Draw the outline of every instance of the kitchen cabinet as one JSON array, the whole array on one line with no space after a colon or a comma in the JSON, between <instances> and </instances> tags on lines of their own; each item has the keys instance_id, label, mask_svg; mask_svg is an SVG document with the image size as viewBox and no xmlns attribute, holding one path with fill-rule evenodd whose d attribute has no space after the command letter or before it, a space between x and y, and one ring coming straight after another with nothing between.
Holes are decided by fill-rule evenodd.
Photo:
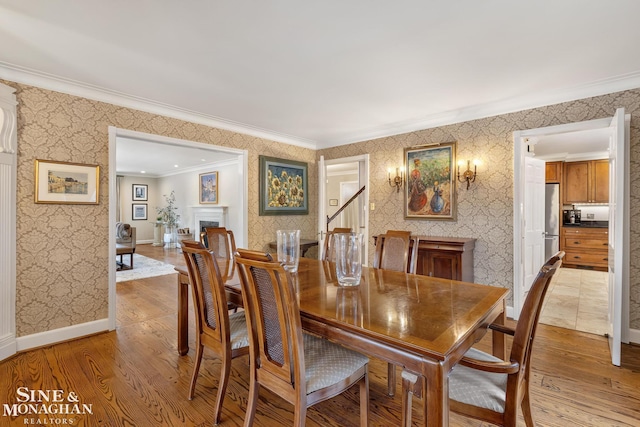
<instances>
[{"instance_id":1,"label":"kitchen cabinet","mask_svg":"<svg viewBox=\"0 0 640 427\"><path fill-rule=\"evenodd\" d=\"M545 179L546 183L560 183L561 181L562 167L564 162L559 161L555 162L545 162Z\"/></svg>"},{"instance_id":2,"label":"kitchen cabinet","mask_svg":"<svg viewBox=\"0 0 640 427\"><path fill-rule=\"evenodd\" d=\"M563 260L563 266L573 266L590 267L600 270L606 270L608 265L608 228L590 228L577 226L575 227L564 226L561 230L561 250L564 250L566 254Z\"/></svg>"},{"instance_id":3,"label":"kitchen cabinet","mask_svg":"<svg viewBox=\"0 0 640 427\"><path fill-rule=\"evenodd\" d=\"M600 160L569 162L564 162L563 169L562 183L563 187L563 204L589 203L609 203L609 168L608 159Z\"/></svg>"},{"instance_id":4,"label":"kitchen cabinet","mask_svg":"<svg viewBox=\"0 0 640 427\"><path fill-rule=\"evenodd\" d=\"M453 280L469 282L473 282L474 274L474 268L473 253L476 239L470 238L441 237L429 236L417 236L419 240L417 258L417 274ZM374 242L377 241L377 236L374 236Z\"/></svg>"}]
</instances>

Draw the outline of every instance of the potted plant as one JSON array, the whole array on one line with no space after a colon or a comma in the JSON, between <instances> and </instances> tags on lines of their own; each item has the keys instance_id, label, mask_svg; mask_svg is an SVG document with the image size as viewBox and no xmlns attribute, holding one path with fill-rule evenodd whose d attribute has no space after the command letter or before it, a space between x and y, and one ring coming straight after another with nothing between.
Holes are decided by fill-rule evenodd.
<instances>
[{"instance_id":1,"label":"potted plant","mask_svg":"<svg viewBox=\"0 0 640 427\"><path fill-rule=\"evenodd\" d=\"M158 220L163 222L165 226L164 240L168 245L169 248L175 248L177 244L177 227L181 216L176 213L178 209L175 205L176 202L175 197L175 193L172 189L170 195L163 195L167 205L161 208L156 206L158 216Z\"/></svg>"}]
</instances>

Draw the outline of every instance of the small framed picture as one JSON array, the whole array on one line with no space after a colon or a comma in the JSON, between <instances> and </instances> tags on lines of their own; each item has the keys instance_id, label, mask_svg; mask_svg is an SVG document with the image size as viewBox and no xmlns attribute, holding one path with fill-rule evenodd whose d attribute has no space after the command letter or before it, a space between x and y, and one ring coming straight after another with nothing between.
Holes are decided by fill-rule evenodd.
<instances>
[{"instance_id":1,"label":"small framed picture","mask_svg":"<svg viewBox=\"0 0 640 427\"><path fill-rule=\"evenodd\" d=\"M95 165L35 159L35 188L34 195L35 203L64 204L99 204L99 166Z\"/></svg>"},{"instance_id":2,"label":"small framed picture","mask_svg":"<svg viewBox=\"0 0 640 427\"><path fill-rule=\"evenodd\" d=\"M143 184L132 184L132 200L135 201L147 201L148 199L148 186Z\"/></svg>"},{"instance_id":3,"label":"small framed picture","mask_svg":"<svg viewBox=\"0 0 640 427\"><path fill-rule=\"evenodd\" d=\"M338 199L329 199L329 206L338 206Z\"/></svg>"},{"instance_id":4,"label":"small framed picture","mask_svg":"<svg viewBox=\"0 0 640 427\"><path fill-rule=\"evenodd\" d=\"M216 171L214 172L204 173L199 175L199 191L200 197L199 204L218 204L218 172Z\"/></svg>"},{"instance_id":5,"label":"small framed picture","mask_svg":"<svg viewBox=\"0 0 640 427\"><path fill-rule=\"evenodd\" d=\"M136 203L132 204L132 220L147 220L147 204L134 204Z\"/></svg>"}]
</instances>

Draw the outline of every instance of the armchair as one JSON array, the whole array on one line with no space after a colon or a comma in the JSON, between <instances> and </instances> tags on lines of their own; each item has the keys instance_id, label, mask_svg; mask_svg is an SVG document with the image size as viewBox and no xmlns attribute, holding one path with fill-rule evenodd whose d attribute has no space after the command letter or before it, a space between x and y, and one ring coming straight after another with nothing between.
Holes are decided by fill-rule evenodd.
<instances>
[{"instance_id":1,"label":"armchair","mask_svg":"<svg viewBox=\"0 0 640 427\"><path fill-rule=\"evenodd\" d=\"M116 225L116 256L120 257L116 262L117 266L117 270L127 270L133 268L133 256L136 246L136 228L126 223L118 222ZM130 255L130 262L128 265L123 262L123 255Z\"/></svg>"}]
</instances>

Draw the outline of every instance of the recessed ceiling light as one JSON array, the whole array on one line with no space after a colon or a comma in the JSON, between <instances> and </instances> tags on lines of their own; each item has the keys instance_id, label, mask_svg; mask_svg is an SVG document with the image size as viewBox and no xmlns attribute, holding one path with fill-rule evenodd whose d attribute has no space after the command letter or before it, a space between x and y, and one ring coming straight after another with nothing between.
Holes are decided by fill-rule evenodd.
<instances>
[{"instance_id":1,"label":"recessed ceiling light","mask_svg":"<svg viewBox=\"0 0 640 427\"><path fill-rule=\"evenodd\" d=\"M147 172L143 170L143 171L140 172L143 174L145 174Z\"/></svg>"},{"instance_id":2,"label":"recessed ceiling light","mask_svg":"<svg viewBox=\"0 0 640 427\"><path fill-rule=\"evenodd\" d=\"M203 162L207 160L203 158L200 160L203 161Z\"/></svg>"},{"instance_id":3,"label":"recessed ceiling light","mask_svg":"<svg viewBox=\"0 0 640 427\"><path fill-rule=\"evenodd\" d=\"M175 164L174 166L175 168L179 167L179 165Z\"/></svg>"}]
</instances>

